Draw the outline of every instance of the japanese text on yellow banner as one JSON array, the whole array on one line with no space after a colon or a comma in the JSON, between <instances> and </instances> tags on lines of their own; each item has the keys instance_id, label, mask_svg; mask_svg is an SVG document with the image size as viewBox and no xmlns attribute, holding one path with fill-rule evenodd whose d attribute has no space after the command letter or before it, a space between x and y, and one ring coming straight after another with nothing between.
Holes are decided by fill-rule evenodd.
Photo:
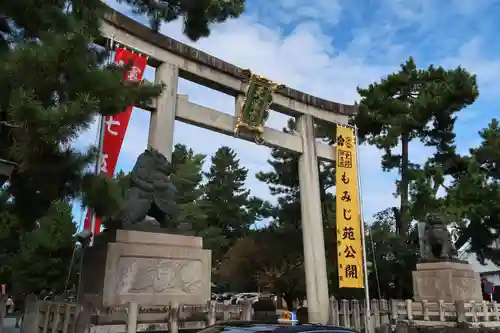
<instances>
[{"instance_id":1,"label":"japanese text on yellow banner","mask_svg":"<svg viewBox=\"0 0 500 333\"><path fill-rule=\"evenodd\" d=\"M358 200L357 167L355 140L355 133L353 128L337 125L336 152L336 210L337 244L339 283L339 288L363 288L364 284L363 259L363 245L361 235L361 229Z\"/></svg>"}]
</instances>

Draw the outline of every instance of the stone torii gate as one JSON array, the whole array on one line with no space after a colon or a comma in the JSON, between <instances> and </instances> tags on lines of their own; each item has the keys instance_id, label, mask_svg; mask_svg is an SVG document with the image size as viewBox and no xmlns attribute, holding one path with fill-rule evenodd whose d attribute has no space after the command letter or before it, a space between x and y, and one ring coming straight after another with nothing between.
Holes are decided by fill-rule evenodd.
<instances>
[{"instance_id":1,"label":"stone torii gate","mask_svg":"<svg viewBox=\"0 0 500 333\"><path fill-rule=\"evenodd\" d=\"M156 68L155 82L165 84L166 88L150 108L151 116L148 140L148 146L157 149L170 159L173 151L174 121L177 120L224 134L233 136L238 118L241 114L241 106L245 101L245 94L250 85L247 71L158 33L139 23L117 12L112 12L102 22L102 32L105 37L125 46L149 56L148 64ZM270 92L272 96L271 109L297 118L297 133L286 133L270 128L264 127L259 143L272 148L282 148L300 154L299 167L301 202L301 215L303 236L309 322L327 324L329 301L320 196L320 190L317 159L335 161L335 148L323 143L316 142L314 132L314 118L329 123L348 124L348 117L356 114L356 105L345 105L321 99L287 87L274 87ZM235 97L235 117L188 101L188 97L177 94L178 78L180 77ZM246 140L255 140L253 136L243 135L237 137Z\"/></svg>"}]
</instances>

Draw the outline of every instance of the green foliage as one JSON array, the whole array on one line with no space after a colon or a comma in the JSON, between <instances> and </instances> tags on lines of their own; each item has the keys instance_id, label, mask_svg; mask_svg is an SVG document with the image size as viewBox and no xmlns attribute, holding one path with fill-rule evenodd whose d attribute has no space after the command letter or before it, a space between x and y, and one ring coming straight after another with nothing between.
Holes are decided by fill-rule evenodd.
<instances>
[{"instance_id":1,"label":"green foliage","mask_svg":"<svg viewBox=\"0 0 500 333\"><path fill-rule=\"evenodd\" d=\"M12 202L2 201L2 209L0 215L0 258L2 262L0 273L0 278L9 285L9 290L16 292L39 292L45 289L59 292L63 290L65 285L75 244L73 236L76 230L72 220L71 207L68 203L58 202L52 204L46 215L37 222L37 227L29 231L23 230L15 215L10 213L16 212ZM76 278L76 269L71 277L70 282L74 282ZM1 195L5 195L4 190Z\"/></svg>"},{"instance_id":2,"label":"green foliage","mask_svg":"<svg viewBox=\"0 0 500 333\"><path fill-rule=\"evenodd\" d=\"M199 199L203 196L203 189L201 185L203 178L202 168L206 156L201 154L195 154L192 149L188 149L185 145L176 144L172 156L172 163L173 171L171 177L172 182L177 190L176 203L179 209L179 213L176 219L180 222L190 222L194 225L202 225L205 223L206 215L202 204Z\"/></svg>"},{"instance_id":3,"label":"green foliage","mask_svg":"<svg viewBox=\"0 0 500 333\"><path fill-rule=\"evenodd\" d=\"M211 165L208 172L204 173L207 179L207 183L205 187L205 199L218 208L225 212L229 213L227 217L232 216L234 217L227 221L219 221L224 230L229 233L234 231L238 237L245 235L250 226L254 222L252 216L247 213L245 207L248 203L248 199L251 191L245 188L245 182L247 178L248 170L240 165L235 152L230 147L222 147L217 150L215 154L211 159ZM211 218L221 214L213 212ZM211 207L210 209L215 211L216 209Z\"/></svg>"},{"instance_id":4,"label":"green foliage","mask_svg":"<svg viewBox=\"0 0 500 333\"><path fill-rule=\"evenodd\" d=\"M36 220L43 216L52 204L54 202L61 198L73 198L79 195L83 177L85 173L84 168L92 159L92 152L86 153L81 153L69 148L64 151L60 151L53 154L37 156L36 161L30 162L30 167L19 169L13 173L7 187L8 194L13 200L19 222L27 229L33 228Z\"/></svg>"},{"instance_id":5,"label":"green foliage","mask_svg":"<svg viewBox=\"0 0 500 333\"><path fill-rule=\"evenodd\" d=\"M369 266L369 276L368 274L370 292L375 298L396 299L407 299L412 298L413 294L412 277L412 272L415 268L418 257L418 233L416 228L411 228L408 236L396 233L396 228L399 209L395 207L390 207L376 214L374 222L369 227L370 235L367 241L367 259Z\"/></svg>"},{"instance_id":6,"label":"green foliage","mask_svg":"<svg viewBox=\"0 0 500 333\"><path fill-rule=\"evenodd\" d=\"M55 203L49 210L48 214L39 220L39 227L23 235L21 241L20 248L13 263L12 273L13 271L12 280L14 285L14 289L22 290L26 292L38 292L44 289L51 290L55 292L61 292L64 288L75 244L73 237L76 230L72 220L71 207L65 203Z\"/></svg>"},{"instance_id":7,"label":"green foliage","mask_svg":"<svg viewBox=\"0 0 500 333\"><path fill-rule=\"evenodd\" d=\"M261 218L261 213L265 204L262 200L250 196L250 190L245 188L245 182L247 178L248 170L240 165L235 152L228 147L220 147L212 157L209 171L205 173L206 181L202 203L206 219L206 224L196 226L198 234L205 236L216 237L218 243L206 244L213 249L212 256L216 268L223 257L236 240L248 234L251 226ZM209 241L215 239L208 237Z\"/></svg>"},{"instance_id":8,"label":"green foliage","mask_svg":"<svg viewBox=\"0 0 500 333\"><path fill-rule=\"evenodd\" d=\"M477 254L480 260L491 259L496 263L500 263L500 249L492 248L493 242L497 240L500 229L500 208L498 204L500 200L500 154L500 127L497 120L493 119L486 129L479 133L482 141L479 147L470 149L470 156L464 159L467 164L467 170L456 177L447 191L446 204L463 227L463 236L470 240L471 251Z\"/></svg>"},{"instance_id":9,"label":"green foliage","mask_svg":"<svg viewBox=\"0 0 500 333\"><path fill-rule=\"evenodd\" d=\"M83 182L90 191L100 191L100 200L92 199L93 194L85 194L84 201L88 204L97 204L96 209L103 214L117 206L118 198L114 191L113 185L100 178L82 180L86 168L97 157L93 150L81 154L69 147L82 131L87 130L97 114L112 115L122 111L128 104L144 103L161 92L162 86L145 84L125 84L123 74L128 68L109 65L110 53L104 48L93 43L101 38L99 23L108 7L100 0L79 1L65 0L56 2L43 0L33 4L31 0L3 2L0 6L0 75L3 79L0 83L0 121L5 121L17 127L0 127L0 158L18 163L19 167L15 172L9 184L9 191L19 205L19 212L24 214L23 223L31 225L46 212L52 203L60 199L70 199L79 195ZM158 26L161 21L169 22L181 16L185 19L185 31L192 39L209 35L209 24L239 16L244 8L244 1L207 1L187 2L126 0L138 13L146 13Z\"/></svg>"},{"instance_id":10,"label":"green foliage","mask_svg":"<svg viewBox=\"0 0 500 333\"><path fill-rule=\"evenodd\" d=\"M423 193L424 189L423 183L429 183L432 176L451 174L464 167L455 151L453 127L456 119L455 113L474 102L478 95L478 89L475 76L470 74L461 67L449 70L431 65L425 70L417 68L412 57L402 65L400 71L389 75L380 82L372 84L366 89L358 89L361 99L358 113L353 120L357 126L360 139L383 150L382 166L384 170L398 169L401 178L397 183L397 194L401 197L400 211L400 220L396 229L403 234L407 233L411 217L410 212L409 192L410 184L420 178L420 182L412 189L426 198L435 197L437 186L432 185L433 193ZM424 169L410 161L409 143L417 138L427 146L435 147L436 151ZM442 185L442 176L432 180L433 184ZM429 203L428 209L436 208L435 204ZM415 201L422 200L415 192ZM396 154L394 150L399 147L401 152Z\"/></svg>"},{"instance_id":11,"label":"green foliage","mask_svg":"<svg viewBox=\"0 0 500 333\"><path fill-rule=\"evenodd\" d=\"M118 3L126 3L130 5L136 13L145 14L149 20L152 28L157 32L160 28L161 21L169 22L173 21L180 17L183 17L184 28L184 32L190 39L195 41L202 37L207 37L210 33L210 25L213 23L220 23L225 21L229 18L234 18L238 17L243 13L245 5L245 0L181 0L162 0L153 2L146 0L119 0Z\"/></svg>"},{"instance_id":12,"label":"green foliage","mask_svg":"<svg viewBox=\"0 0 500 333\"><path fill-rule=\"evenodd\" d=\"M111 115L123 111L126 105L136 102L144 102L160 93L162 87L145 84L135 85L125 84L123 72L127 69L107 65L110 54L107 50L92 43L100 37L99 19L106 10L105 4L98 0L82 1L40 1L35 5L29 0L3 2L0 6L0 26L3 34L0 40L0 75L3 79L0 83L0 113L2 120L17 126L8 130L4 127L0 134L0 158L17 162L19 167L14 171L7 190L13 196L22 224L33 227L36 220L42 217L52 204L61 199L70 199L79 195L86 168L95 158L95 150L79 153L69 146L81 132L89 128L97 113Z\"/></svg>"},{"instance_id":13,"label":"green foliage","mask_svg":"<svg viewBox=\"0 0 500 333\"><path fill-rule=\"evenodd\" d=\"M116 179L111 179L105 174L101 174L97 175L93 174L88 174L83 179L83 188L82 199L81 201L82 207L92 207L97 217L112 217L122 208L124 199L124 194L120 185Z\"/></svg>"},{"instance_id":14,"label":"green foliage","mask_svg":"<svg viewBox=\"0 0 500 333\"><path fill-rule=\"evenodd\" d=\"M271 194L277 197L278 204L270 211L273 216L275 224L293 226L299 229L301 228L301 218L300 195L298 171L298 164L299 156L290 152L278 149L273 149L271 153L271 158L267 163L272 167L272 171L268 172L260 172L256 175L257 179L268 184ZM319 177L320 181L320 194L322 207L324 225L333 225L335 220L335 199L331 191L335 185L335 163L327 162L318 162ZM293 120L289 120L287 127L282 130L288 133L295 131L296 124Z\"/></svg>"},{"instance_id":15,"label":"green foliage","mask_svg":"<svg viewBox=\"0 0 500 333\"><path fill-rule=\"evenodd\" d=\"M11 260L12 262L12 254L18 249L20 240L20 234L22 230L21 226L13 214L13 203L8 201L9 197L6 191L2 190L0 193L0 262L2 263L0 266L0 277L1 281L10 281L12 273Z\"/></svg>"}]
</instances>

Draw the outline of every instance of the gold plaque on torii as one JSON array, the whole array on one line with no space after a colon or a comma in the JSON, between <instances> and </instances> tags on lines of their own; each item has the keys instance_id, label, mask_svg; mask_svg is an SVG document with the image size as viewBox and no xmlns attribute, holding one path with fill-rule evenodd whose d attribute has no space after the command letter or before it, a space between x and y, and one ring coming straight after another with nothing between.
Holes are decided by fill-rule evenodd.
<instances>
[{"instance_id":1,"label":"gold plaque on torii","mask_svg":"<svg viewBox=\"0 0 500 333\"><path fill-rule=\"evenodd\" d=\"M244 74L249 77L248 86L245 92L245 96L240 108L234 132L236 136L243 132L247 133L252 135L257 143L261 143L264 130L265 123L269 115L269 108L272 102L272 95L276 90L284 87L284 85L277 84L267 78L254 74L252 74L250 70L244 70Z\"/></svg>"}]
</instances>

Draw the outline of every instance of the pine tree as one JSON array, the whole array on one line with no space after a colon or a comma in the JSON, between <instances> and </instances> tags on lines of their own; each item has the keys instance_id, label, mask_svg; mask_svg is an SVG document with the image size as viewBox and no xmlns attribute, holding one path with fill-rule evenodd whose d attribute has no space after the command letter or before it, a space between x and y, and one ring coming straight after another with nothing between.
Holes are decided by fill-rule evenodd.
<instances>
[{"instance_id":1,"label":"pine tree","mask_svg":"<svg viewBox=\"0 0 500 333\"><path fill-rule=\"evenodd\" d=\"M194 225L204 225L206 217L201 200L203 192L202 183L203 177L202 168L206 156L202 154L195 154L192 149L188 149L186 145L176 144L172 156L172 162L173 172L171 178L172 182L177 190L176 203L179 209L179 213L177 217L178 222L188 222Z\"/></svg>"},{"instance_id":2,"label":"pine tree","mask_svg":"<svg viewBox=\"0 0 500 333\"><path fill-rule=\"evenodd\" d=\"M143 103L160 93L162 87L145 84L128 84L124 82L124 69L108 64L110 51L93 43L101 39L99 24L107 8L101 0L75 1L71 0L49 1L16 0L1 2L0 7L0 125L0 159L18 163L8 185L8 190L13 199L22 225L33 227L36 220L43 216L52 203L60 199L69 199L79 196L83 185L88 190L96 187L89 181L82 180L88 166L95 158L95 150L79 152L70 146L81 132L89 128L97 113L104 115L112 115L124 110L125 106L135 103ZM182 0L182 7L172 2L137 1L127 1L135 11L147 14L157 22L163 20L170 21L180 16L185 17L185 31L192 39L208 35L208 22L221 22L226 18L239 15L243 9L243 2L198 1L189 3ZM104 207L108 199L106 193L100 192L100 200L85 199L93 202L100 201ZM115 199L111 198L109 206L116 205Z\"/></svg>"},{"instance_id":3,"label":"pine tree","mask_svg":"<svg viewBox=\"0 0 500 333\"><path fill-rule=\"evenodd\" d=\"M382 166L385 171L398 169L401 177L397 182L397 193L400 197L400 212L396 230L403 234L407 234L411 218L410 213L409 186L422 172L420 166L410 162L409 143L417 138L427 146L435 147L436 151L429 167L437 165L443 169L444 174L456 172L456 168L464 168L462 160L456 156L453 129L456 118L456 113L474 102L479 94L475 76L470 74L461 67L449 70L439 67L430 66L424 70L417 68L412 57L406 62L401 65L401 71L389 75L380 82L372 84L366 89L358 89L361 99L358 113L354 119L360 139L383 150ZM395 153L394 150L399 144L401 153Z\"/></svg>"},{"instance_id":4,"label":"pine tree","mask_svg":"<svg viewBox=\"0 0 500 333\"><path fill-rule=\"evenodd\" d=\"M32 292L39 292L44 289L62 292L64 288L70 267L71 259L75 244L75 240L73 236L76 231L76 227L72 219L71 206L67 203L59 203L53 204L46 215L38 221L39 227L23 235L13 267L13 284L19 286L15 289Z\"/></svg>"},{"instance_id":5,"label":"pine tree","mask_svg":"<svg viewBox=\"0 0 500 333\"><path fill-rule=\"evenodd\" d=\"M415 227L410 229L409 236L395 233L396 224L399 212L398 207L390 207L375 214L373 223L369 226L370 234L366 245L366 249L368 265L368 276L370 293L374 298L395 299L406 299L411 298L413 294L412 277L412 272L415 268L418 257L418 233Z\"/></svg>"},{"instance_id":6,"label":"pine tree","mask_svg":"<svg viewBox=\"0 0 500 333\"><path fill-rule=\"evenodd\" d=\"M94 213L99 217L114 217L124 206L126 193L130 185L130 174L124 172L121 169L113 178L109 178L106 174L100 174L97 176L93 174L87 174L83 176L82 187L84 190L81 196L81 205L83 209L86 207L92 207Z\"/></svg>"},{"instance_id":7,"label":"pine tree","mask_svg":"<svg viewBox=\"0 0 500 333\"><path fill-rule=\"evenodd\" d=\"M2 263L0 266L0 279L6 283L11 282L12 270L12 261L14 254L19 249L20 236L22 232L21 226L13 213L14 213L12 202L9 200L10 196L5 190L0 190L0 262Z\"/></svg>"},{"instance_id":8,"label":"pine tree","mask_svg":"<svg viewBox=\"0 0 500 333\"><path fill-rule=\"evenodd\" d=\"M273 170L269 172L259 172L256 178L268 184L271 194L277 197L278 204L273 211L276 223L280 225L286 225L300 229L301 227L301 217L300 194L298 163L299 155L280 149L273 149L271 153L271 159L267 161ZM335 163L322 161L318 163L320 187L320 194L322 206L323 221L325 225L333 226L335 219L335 199L332 190L335 185ZM290 120L283 131L287 133L293 132L296 126L294 121Z\"/></svg>"},{"instance_id":9,"label":"pine tree","mask_svg":"<svg viewBox=\"0 0 500 333\"><path fill-rule=\"evenodd\" d=\"M480 146L470 150L470 155L465 158L467 165L466 171L455 177L447 192L446 201L447 209L453 212L457 222L463 226L463 238L470 241L470 251L477 254L480 260L489 259L500 264L500 249L496 248L493 243L498 240L498 234L500 230L500 186L500 126L497 120L493 119L489 125L479 133L482 140Z\"/></svg>"},{"instance_id":10,"label":"pine tree","mask_svg":"<svg viewBox=\"0 0 500 333\"><path fill-rule=\"evenodd\" d=\"M184 0L180 1L166 0L155 1L143 0L119 0L118 3L126 3L130 5L134 8L136 13L145 14L150 22L152 29L158 31L162 21L169 22L176 20L179 16L183 17L184 28L184 32L190 39L195 41L202 37L207 37L210 33L210 24L223 22L230 18L234 18L238 17L243 13L245 5L245 0Z\"/></svg>"},{"instance_id":11,"label":"pine tree","mask_svg":"<svg viewBox=\"0 0 500 333\"><path fill-rule=\"evenodd\" d=\"M204 190L203 204L206 217L206 224L197 226L200 235L206 235L207 241L212 243L206 245L213 250L212 257L216 266L236 240L248 234L250 228L260 217L259 213L264 203L259 199L250 196L250 190L245 188L245 182L249 171L241 166L236 154L230 147L220 147L212 157L209 171L205 173L206 183Z\"/></svg>"},{"instance_id":12,"label":"pine tree","mask_svg":"<svg viewBox=\"0 0 500 333\"><path fill-rule=\"evenodd\" d=\"M122 111L129 104L147 100L160 92L161 88L147 85L124 85L124 69L105 65L109 54L107 50L92 44L100 35L99 20L106 8L101 1L70 2L64 1L55 4L49 0L34 4L27 1L3 2L0 8L3 34L0 40L0 75L3 79L0 85L0 113L5 120L16 127L2 127L0 154L2 158L18 163L18 167L10 179L8 189L14 200L21 223L29 227L48 210L52 203L62 198L71 198L79 195L82 177L87 166L95 156L94 152L79 153L70 146L73 140L91 124L98 110L105 115L115 114Z\"/></svg>"},{"instance_id":13,"label":"pine tree","mask_svg":"<svg viewBox=\"0 0 500 333\"><path fill-rule=\"evenodd\" d=\"M39 292L45 289L56 291L63 291L70 268L71 259L75 244L74 235L76 227L72 220L72 207L66 202L57 202L52 204L45 216L37 221L35 230L25 231L16 217L13 203L3 201L0 216L0 257L2 261L0 276L4 282L8 284L10 290L17 292ZM75 271L70 281L74 281L76 276Z\"/></svg>"}]
</instances>

